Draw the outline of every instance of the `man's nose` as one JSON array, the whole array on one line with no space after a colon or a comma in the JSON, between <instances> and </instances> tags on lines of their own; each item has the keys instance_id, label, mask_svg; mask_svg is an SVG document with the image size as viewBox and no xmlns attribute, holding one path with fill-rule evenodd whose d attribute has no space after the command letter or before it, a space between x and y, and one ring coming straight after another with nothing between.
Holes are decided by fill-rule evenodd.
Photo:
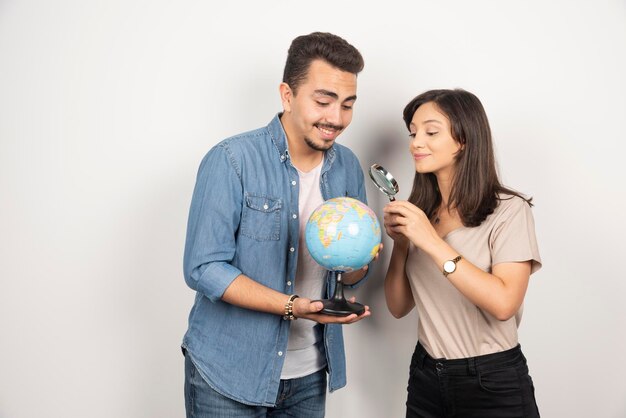
<instances>
[{"instance_id":1,"label":"man's nose","mask_svg":"<svg viewBox=\"0 0 626 418\"><path fill-rule=\"evenodd\" d=\"M340 105L336 105L338 106L330 106L326 114L326 118L329 124L332 124L336 126L343 126L342 119L342 109Z\"/></svg>"}]
</instances>

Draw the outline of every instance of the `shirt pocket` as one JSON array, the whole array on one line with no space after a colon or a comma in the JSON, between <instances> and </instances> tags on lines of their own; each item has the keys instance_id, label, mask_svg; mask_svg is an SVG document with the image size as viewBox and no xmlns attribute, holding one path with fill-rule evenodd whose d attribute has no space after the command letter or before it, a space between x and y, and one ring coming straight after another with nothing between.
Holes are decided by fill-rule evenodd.
<instances>
[{"instance_id":1,"label":"shirt pocket","mask_svg":"<svg viewBox=\"0 0 626 418\"><path fill-rule=\"evenodd\" d=\"M282 203L281 199L258 194L245 193L245 202L242 213L241 234L258 241L280 240L280 224Z\"/></svg>"}]
</instances>

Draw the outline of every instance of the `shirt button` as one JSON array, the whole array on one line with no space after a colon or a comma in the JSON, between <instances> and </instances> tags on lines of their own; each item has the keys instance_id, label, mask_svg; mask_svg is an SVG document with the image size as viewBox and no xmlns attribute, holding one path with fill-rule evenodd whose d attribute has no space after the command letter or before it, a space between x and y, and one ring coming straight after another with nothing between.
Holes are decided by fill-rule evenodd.
<instances>
[{"instance_id":1,"label":"shirt button","mask_svg":"<svg viewBox=\"0 0 626 418\"><path fill-rule=\"evenodd\" d=\"M285 160L285 156L283 155L280 156L281 161L284 161Z\"/></svg>"},{"instance_id":2,"label":"shirt button","mask_svg":"<svg viewBox=\"0 0 626 418\"><path fill-rule=\"evenodd\" d=\"M278 353L278 356L282 356L283 354L282 350L281 352L280 350Z\"/></svg>"},{"instance_id":3,"label":"shirt button","mask_svg":"<svg viewBox=\"0 0 626 418\"><path fill-rule=\"evenodd\" d=\"M288 281L287 284L289 286L291 286L292 282L290 281Z\"/></svg>"},{"instance_id":4,"label":"shirt button","mask_svg":"<svg viewBox=\"0 0 626 418\"><path fill-rule=\"evenodd\" d=\"M294 180L290 183L294 186L296 185L296 181Z\"/></svg>"},{"instance_id":5,"label":"shirt button","mask_svg":"<svg viewBox=\"0 0 626 418\"><path fill-rule=\"evenodd\" d=\"M293 219L296 219L298 217L296 216L298 215L294 214L292 215Z\"/></svg>"},{"instance_id":6,"label":"shirt button","mask_svg":"<svg viewBox=\"0 0 626 418\"><path fill-rule=\"evenodd\" d=\"M269 207L266 203L263 207L266 211Z\"/></svg>"},{"instance_id":7,"label":"shirt button","mask_svg":"<svg viewBox=\"0 0 626 418\"><path fill-rule=\"evenodd\" d=\"M292 246L290 249L290 252L294 252L295 250L294 246L293 248Z\"/></svg>"}]
</instances>

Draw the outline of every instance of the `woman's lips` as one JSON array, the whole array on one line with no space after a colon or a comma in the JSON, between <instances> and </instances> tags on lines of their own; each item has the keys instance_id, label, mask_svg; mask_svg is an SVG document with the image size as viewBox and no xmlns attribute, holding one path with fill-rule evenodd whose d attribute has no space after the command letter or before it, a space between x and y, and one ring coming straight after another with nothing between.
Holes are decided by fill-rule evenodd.
<instances>
[{"instance_id":1,"label":"woman's lips","mask_svg":"<svg viewBox=\"0 0 626 418\"><path fill-rule=\"evenodd\" d=\"M429 156L429 154L425 154L415 153L417 154L413 154L413 159L417 161Z\"/></svg>"}]
</instances>

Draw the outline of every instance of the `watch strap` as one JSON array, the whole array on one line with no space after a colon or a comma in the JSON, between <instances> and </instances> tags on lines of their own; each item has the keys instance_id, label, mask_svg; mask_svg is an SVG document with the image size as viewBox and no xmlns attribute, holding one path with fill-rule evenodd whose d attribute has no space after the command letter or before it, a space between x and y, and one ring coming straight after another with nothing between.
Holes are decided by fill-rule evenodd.
<instances>
[{"instance_id":1,"label":"watch strap","mask_svg":"<svg viewBox=\"0 0 626 418\"><path fill-rule=\"evenodd\" d=\"M454 264L454 270L453 270L449 272L445 270L445 268L443 269L443 273L444 277L448 277L447 276L455 271L456 271L456 265L462 258L462 256L460 255L451 260L449 260L444 263L444 265L449 262L455 263Z\"/></svg>"}]
</instances>

